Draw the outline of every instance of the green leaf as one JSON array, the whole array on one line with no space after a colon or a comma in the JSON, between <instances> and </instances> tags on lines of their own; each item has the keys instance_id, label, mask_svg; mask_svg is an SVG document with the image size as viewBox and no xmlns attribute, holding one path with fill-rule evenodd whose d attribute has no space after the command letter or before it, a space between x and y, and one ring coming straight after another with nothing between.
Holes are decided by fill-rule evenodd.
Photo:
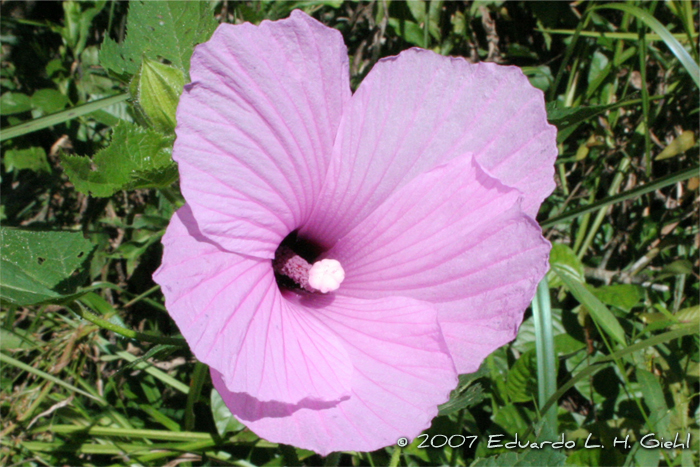
<instances>
[{"instance_id":1,"label":"green leaf","mask_svg":"<svg viewBox=\"0 0 700 467\"><path fill-rule=\"evenodd\" d=\"M31 110L32 106L30 97L22 93L7 92L0 96L0 115L10 115L25 112Z\"/></svg>"},{"instance_id":2,"label":"green leaf","mask_svg":"<svg viewBox=\"0 0 700 467\"><path fill-rule=\"evenodd\" d=\"M607 305L614 306L628 312L645 297L640 287L628 284L614 284L616 285L603 286L590 289L597 298Z\"/></svg>"},{"instance_id":3,"label":"green leaf","mask_svg":"<svg viewBox=\"0 0 700 467\"><path fill-rule=\"evenodd\" d=\"M522 70L529 80L531 85L543 91L547 91L552 84L554 79L551 73L551 69L547 65L543 65L536 67L523 67Z\"/></svg>"},{"instance_id":4,"label":"green leaf","mask_svg":"<svg viewBox=\"0 0 700 467\"><path fill-rule=\"evenodd\" d=\"M75 55L79 55L84 49L89 36L89 32L93 19L105 7L106 0L94 1L94 8L92 2L76 1L67 1L63 2L64 16L65 25L61 31L62 36L73 50Z\"/></svg>"},{"instance_id":5,"label":"green leaf","mask_svg":"<svg viewBox=\"0 0 700 467\"><path fill-rule=\"evenodd\" d=\"M208 2L162 1L149 1L138 0L129 2L129 7L126 38L120 45L108 37L105 38L100 54L100 61L103 67L121 77L134 75L138 70L143 56L154 60L163 59L167 60L175 67L185 72L189 70L190 58L195 45L207 41L217 26L213 13Z\"/></svg>"},{"instance_id":6,"label":"green leaf","mask_svg":"<svg viewBox=\"0 0 700 467\"><path fill-rule=\"evenodd\" d=\"M46 154L43 148L39 147L31 147L26 149L11 149L6 152L4 158L5 170L8 172L16 170L28 169L37 172L46 171L44 172L51 173L51 168L47 160Z\"/></svg>"},{"instance_id":7,"label":"green leaf","mask_svg":"<svg viewBox=\"0 0 700 467\"><path fill-rule=\"evenodd\" d=\"M564 355L572 353L577 351L585 347L587 345L583 342L578 340L572 336L568 334L561 334L554 337L554 342L555 350L557 355Z\"/></svg>"},{"instance_id":8,"label":"green leaf","mask_svg":"<svg viewBox=\"0 0 700 467\"><path fill-rule=\"evenodd\" d=\"M212 389L211 394L211 408L217 431L221 437L230 432L236 432L241 430L246 427L236 419L225 404L222 398L216 389Z\"/></svg>"},{"instance_id":9,"label":"green leaf","mask_svg":"<svg viewBox=\"0 0 700 467\"><path fill-rule=\"evenodd\" d=\"M597 49L591 58L587 82L588 80L588 94L591 94L607 76L610 72L610 62L607 56Z\"/></svg>"},{"instance_id":10,"label":"green leaf","mask_svg":"<svg viewBox=\"0 0 700 467\"><path fill-rule=\"evenodd\" d=\"M419 25L414 22L395 18L389 18L388 23L394 29L396 34L405 40L405 41L420 47L424 47L424 31Z\"/></svg>"},{"instance_id":11,"label":"green leaf","mask_svg":"<svg viewBox=\"0 0 700 467\"><path fill-rule=\"evenodd\" d=\"M486 397L480 384L474 384L475 380L488 374L487 367L483 365L478 371L470 374L459 375L459 382L457 387L452 392L449 401L439 406L439 416L444 416L462 409L470 407L478 403Z\"/></svg>"},{"instance_id":12,"label":"green leaf","mask_svg":"<svg viewBox=\"0 0 700 467\"><path fill-rule=\"evenodd\" d=\"M696 305L691 307L685 308L677 312L674 316L679 322L685 324L696 323L700 322L700 306Z\"/></svg>"},{"instance_id":13,"label":"green leaf","mask_svg":"<svg viewBox=\"0 0 700 467\"><path fill-rule=\"evenodd\" d=\"M420 43L412 42L424 48L428 45L424 43L425 37L425 33L424 29L426 20L428 21L428 31L435 40L440 41L441 35L439 24L440 15L442 11L443 1L431 0L427 6L425 0L408 0L406 3L415 21L416 26L421 30L420 39ZM428 7L428 14L426 18L426 6Z\"/></svg>"},{"instance_id":14,"label":"green leaf","mask_svg":"<svg viewBox=\"0 0 700 467\"><path fill-rule=\"evenodd\" d=\"M536 350L533 349L522 354L510 370L507 377L506 384L506 388L508 396L512 402L529 402L535 399L538 391L537 378L537 369Z\"/></svg>"},{"instance_id":15,"label":"green leaf","mask_svg":"<svg viewBox=\"0 0 700 467\"><path fill-rule=\"evenodd\" d=\"M426 18L426 2L423 0L407 0L406 3L413 17L419 24L424 22Z\"/></svg>"},{"instance_id":16,"label":"green leaf","mask_svg":"<svg viewBox=\"0 0 700 467\"><path fill-rule=\"evenodd\" d=\"M553 265L552 268L558 275L565 285L579 302L586 307L592 317L599 326L607 333L613 337L622 344L626 346L626 343L624 331L615 317L605 305L592 293L586 288L585 284L581 281L567 268L557 265Z\"/></svg>"},{"instance_id":17,"label":"green leaf","mask_svg":"<svg viewBox=\"0 0 700 467\"><path fill-rule=\"evenodd\" d=\"M18 328L10 329L0 328L0 349L4 350L11 349L29 349L37 347L39 344L34 341L29 332Z\"/></svg>"},{"instance_id":18,"label":"green leaf","mask_svg":"<svg viewBox=\"0 0 700 467\"><path fill-rule=\"evenodd\" d=\"M649 408L649 422L652 426L648 427L658 433L660 431L659 436L664 436L669 434L670 413L666 402L663 389L657 378L652 373L636 367L636 375L639 387L644 397L644 402Z\"/></svg>"},{"instance_id":19,"label":"green leaf","mask_svg":"<svg viewBox=\"0 0 700 467\"><path fill-rule=\"evenodd\" d=\"M532 423L535 418L535 413L525 405L519 404L507 404L498 408L493 418L493 422L502 428L498 434L507 434L513 436L517 433L520 439L524 439L522 435Z\"/></svg>"},{"instance_id":20,"label":"green leaf","mask_svg":"<svg viewBox=\"0 0 700 467\"><path fill-rule=\"evenodd\" d=\"M656 156L655 160L662 160L674 157L692 148L695 144L695 139L693 131L684 130L681 135L676 138L660 153Z\"/></svg>"},{"instance_id":21,"label":"green leaf","mask_svg":"<svg viewBox=\"0 0 700 467\"><path fill-rule=\"evenodd\" d=\"M559 107L559 102L551 102L546 105L547 115L549 123L555 125L560 131L572 126L577 125L611 108L615 107L616 104L606 105L587 106L567 107Z\"/></svg>"},{"instance_id":22,"label":"green leaf","mask_svg":"<svg viewBox=\"0 0 700 467\"><path fill-rule=\"evenodd\" d=\"M0 290L0 299L21 306L39 303L60 298L63 294L72 293L81 277L73 274L85 263L95 246L88 240L84 239L81 233L67 232L49 232L27 231L5 228L0 228L0 263L1 267Z\"/></svg>"},{"instance_id":23,"label":"green leaf","mask_svg":"<svg viewBox=\"0 0 700 467\"><path fill-rule=\"evenodd\" d=\"M543 466L556 467L565 465L566 459L566 455L558 451L550 450L539 450L531 449L521 453L513 452L509 452L492 457L477 459L470 467L541 467Z\"/></svg>"},{"instance_id":24,"label":"green leaf","mask_svg":"<svg viewBox=\"0 0 700 467\"><path fill-rule=\"evenodd\" d=\"M520 325L516 339L512 342L511 347L521 353L523 353L536 348L536 335L534 318L530 316ZM557 338L563 335L568 336L562 322L562 309L552 308L552 331L556 346ZM568 353L566 350L561 353ZM559 349L557 349L559 355Z\"/></svg>"},{"instance_id":25,"label":"green leaf","mask_svg":"<svg viewBox=\"0 0 700 467\"><path fill-rule=\"evenodd\" d=\"M594 360L569 380L560 386L555 394L548 400L546 405L539 410L544 413L551 407L558 402L561 397L572 387L584 379L588 379L615 360L647 348L653 346L676 339L689 335L693 335L697 334L697 326L690 325L648 338L642 341L628 346L609 355L603 356ZM522 435L525 439L533 429L531 427L527 432Z\"/></svg>"},{"instance_id":26,"label":"green leaf","mask_svg":"<svg viewBox=\"0 0 700 467\"><path fill-rule=\"evenodd\" d=\"M32 94L31 101L33 107L42 111L46 114L51 114L63 110L70 102L66 96L58 91L53 89L41 89Z\"/></svg>"},{"instance_id":27,"label":"green leaf","mask_svg":"<svg viewBox=\"0 0 700 467\"><path fill-rule=\"evenodd\" d=\"M669 264L664 266L660 273L656 277L656 281L669 276L676 275L689 274L693 274L693 264L689 260L685 259L676 260Z\"/></svg>"},{"instance_id":28,"label":"green leaf","mask_svg":"<svg viewBox=\"0 0 700 467\"><path fill-rule=\"evenodd\" d=\"M556 266L567 269L571 275L581 282L585 282L584 273L584 267L581 261L570 247L567 245L557 243L553 243L549 261L552 268ZM555 288L561 286L562 282L554 271L555 270L551 269L547 275L548 282L551 288Z\"/></svg>"},{"instance_id":29,"label":"green leaf","mask_svg":"<svg viewBox=\"0 0 700 467\"><path fill-rule=\"evenodd\" d=\"M168 186L177 179L177 168L171 157L173 138L164 136L156 132L144 129L128 122L122 121L114 129L111 144L96 154L93 159L79 156L65 156L62 161L65 170L71 181L79 191L99 197L108 197L121 189L159 188Z\"/></svg>"},{"instance_id":30,"label":"green leaf","mask_svg":"<svg viewBox=\"0 0 700 467\"><path fill-rule=\"evenodd\" d=\"M182 71L168 65L162 64L156 61L144 58L140 69L131 82L130 91L136 108L150 125L162 133L173 133L176 125L176 109L185 83L185 79Z\"/></svg>"}]
</instances>

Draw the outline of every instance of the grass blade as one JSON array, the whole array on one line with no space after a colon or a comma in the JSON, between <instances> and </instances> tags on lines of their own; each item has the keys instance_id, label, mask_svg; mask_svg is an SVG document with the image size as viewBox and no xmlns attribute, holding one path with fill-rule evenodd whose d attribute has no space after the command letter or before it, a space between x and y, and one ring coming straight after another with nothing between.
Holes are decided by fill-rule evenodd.
<instances>
[{"instance_id":1,"label":"grass blade","mask_svg":"<svg viewBox=\"0 0 700 467\"><path fill-rule=\"evenodd\" d=\"M532 305L535 330L535 339L537 359L538 387L538 402L540 407L544 406L549 398L556 392L556 379L557 373L555 360L556 356L554 346L551 308L548 283L545 276L539 284ZM552 407L547 413L543 414L544 424L540 437L545 440L551 440L556 438L557 428L557 417L556 408Z\"/></svg>"},{"instance_id":2,"label":"grass blade","mask_svg":"<svg viewBox=\"0 0 700 467\"><path fill-rule=\"evenodd\" d=\"M122 102L129 98L129 93L123 93L77 106L67 110L62 111L29 121L21 124L15 125L0 132L0 141L21 136L36 131L65 122L83 115L85 115L108 106Z\"/></svg>"},{"instance_id":3,"label":"grass blade","mask_svg":"<svg viewBox=\"0 0 700 467\"><path fill-rule=\"evenodd\" d=\"M579 31L579 37L605 38L618 40L639 41L639 35L632 32L612 32L606 31L602 32L596 31ZM551 34L566 35L570 36L575 34L577 30L567 29L556 29L538 28L537 31L539 32ZM654 33L646 34L646 41L659 41L663 40L662 37ZM680 41L686 42L692 40L685 34L672 34L673 37ZM697 33L690 37L694 38L697 37Z\"/></svg>"},{"instance_id":4,"label":"grass blade","mask_svg":"<svg viewBox=\"0 0 700 467\"><path fill-rule=\"evenodd\" d=\"M169 385L178 391L184 394L189 394L189 386L177 380L171 376L160 370L148 362L139 362L134 365L135 369L142 370L163 382L165 384ZM118 357L126 360L132 362L139 358L134 355L125 351L119 351L114 354Z\"/></svg>"},{"instance_id":5,"label":"grass blade","mask_svg":"<svg viewBox=\"0 0 700 467\"><path fill-rule=\"evenodd\" d=\"M612 196L591 204L551 218L540 223L542 228L552 227L560 223L565 222L601 208L639 196L690 178L700 176L700 167L693 167L661 178L637 188Z\"/></svg>"},{"instance_id":6,"label":"grass blade","mask_svg":"<svg viewBox=\"0 0 700 467\"><path fill-rule=\"evenodd\" d=\"M616 9L631 14L642 21L658 35L659 35L670 50L679 60L686 69L695 83L700 89L700 68L676 38L670 33L666 27L649 13L637 7L627 4L618 3L614 4L608 4L594 7L594 10L599 9Z\"/></svg>"},{"instance_id":7,"label":"grass blade","mask_svg":"<svg viewBox=\"0 0 700 467\"><path fill-rule=\"evenodd\" d=\"M557 274L565 285L579 302L586 307L592 317L598 325L621 344L626 346L626 341L624 331L617 319L603 303L594 295L567 269L558 265L553 265L552 268Z\"/></svg>"},{"instance_id":8,"label":"grass blade","mask_svg":"<svg viewBox=\"0 0 700 467\"><path fill-rule=\"evenodd\" d=\"M81 302L77 302L78 306L69 305L68 307L80 317L102 328L132 339L169 345L183 346L187 345L184 339L180 338L174 338L163 336L156 336L131 330L115 324L100 317L84 309Z\"/></svg>"},{"instance_id":9,"label":"grass blade","mask_svg":"<svg viewBox=\"0 0 700 467\"><path fill-rule=\"evenodd\" d=\"M198 400L201 393L202 387L209 373L209 367L201 362L196 362L194 370L186 403L185 414L185 430L190 431L193 429L195 420L194 407L195 402Z\"/></svg>"},{"instance_id":10,"label":"grass blade","mask_svg":"<svg viewBox=\"0 0 700 467\"><path fill-rule=\"evenodd\" d=\"M85 396L103 405L104 401L96 397L91 394L76 387L50 374L35 368L11 357L1 352L0 353L0 361L14 366L18 368L48 380L69 390Z\"/></svg>"}]
</instances>

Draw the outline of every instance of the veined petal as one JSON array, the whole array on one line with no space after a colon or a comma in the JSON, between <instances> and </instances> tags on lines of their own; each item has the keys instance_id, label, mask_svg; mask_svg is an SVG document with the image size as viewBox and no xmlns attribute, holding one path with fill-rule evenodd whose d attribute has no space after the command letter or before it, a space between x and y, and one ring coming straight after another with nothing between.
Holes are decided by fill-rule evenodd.
<instances>
[{"instance_id":1,"label":"veined petal","mask_svg":"<svg viewBox=\"0 0 700 467\"><path fill-rule=\"evenodd\" d=\"M534 294L537 284L546 272L550 244L542 237L540 227L520 209L520 192L489 176L474 159L467 156L455 159L416 178L396 192L359 225L339 241L326 255L342 263L346 273L345 281L336 293L366 298L375 298L399 295L432 302L439 309L438 318L445 331L445 338L458 370L463 373L477 365L485 355L514 337L523 314ZM472 347L463 345L473 334L460 335L450 325L462 323L467 325L478 322L479 326L493 329L499 338L493 341L480 341L485 347L474 354Z\"/></svg>"},{"instance_id":2,"label":"veined petal","mask_svg":"<svg viewBox=\"0 0 700 467\"><path fill-rule=\"evenodd\" d=\"M432 419L437 413L437 405L446 401L457 382L455 369L445 347L434 309L430 304L409 299L393 297L380 300L365 300L336 296L316 296L301 303L311 314L321 320L337 334L347 348L355 370L351 382L352 392L349 398L333 403L303 401L296 405L261 402L247 395L228 391L216 372L212 372L213 383L234 415L260 436L273 442L285 443L313 450L323 455L333 451L350 450L371 451L396 442L401 437L413 438L429 426Z\"/></svg>"},{"instance_id":3,"label":"veined petal","mask_svg":"<svg viewBox=\"0 0 700 467\"><path fill-rule=\"evenodd\" d=\"M177 112L177 136L173 157L179 164L182 191L204 234L229 251L271 259L280 241L308 217L324 180L339 121L350 95L347 51L340 33L295 10L288 19L275 22L264 21L258 26L221 24L209 41L196 47L190 70L192 83L185 87Z\"/></svg>"},{"instance_id":4,"label":"veined petal","mask_svg":"<svg viewBox=\"0 0 700 467\"><path fill-rule=\"evenodd\" d=\"M556 129L547 123L542 92L531 86L519 68L483 63L471 64L461 58L448 58L420 49L410 49L397 56L379 60L352 98L343 116L334 148L329 173L312 216L302 229L300 234L325 240L328 247L368 216L392 193L420 174L456 157L472 154L491 175L522 192L524 211L534 217L542 201L553 189L553 162L557 154L555 138Z\"/></svg>"},{"instance_id":5,"label":"veined petal","mask_svg":"<svg viewBox=\"0 0 700 467\"><path fill-rule=\"evenodd\" d=\"M232 391L246 393L260 400L294 403L304 400L336 401L348 396L352 367L347 351L334 332L301 307L283 298L276 283L270 260L247 257L223 250L200 233L188 205L175 214L163 239L164 251L163 262L153 279L161 285L169 311L197 358L222 373L226 386Z\"/></svg>"}]
</instances>

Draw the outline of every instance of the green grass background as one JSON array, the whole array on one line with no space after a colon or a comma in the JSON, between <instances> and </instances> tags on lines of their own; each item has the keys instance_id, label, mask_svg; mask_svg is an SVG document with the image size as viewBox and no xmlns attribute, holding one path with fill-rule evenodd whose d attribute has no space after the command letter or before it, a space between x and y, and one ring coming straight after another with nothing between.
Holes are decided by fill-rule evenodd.
<instances>
[{"instance_id":1,"label":"green grass background","mask_svg":"<svg viewBox=\"0 0 700 467\"><path fill-rule=\"evenodd\" d=\"M698 85L698 3L685 1L605 3L600 2L380 1L365 2L207 2L203 11L217 22L239 23L284 18L297 7L342 32L349 50L352 85L356 87L378 59L416 45L443 54L520 66L533 84L545 92L550 120L559 127L556 188L537 216L554 247L547 281L542 283L516 341L494 352L476 374L466 375L427 433L429 445L444 442L437 434L478 437L460 447L418 448L423 437L404 448L393 446L371 453L343 452L323 458L311 452L261 441L233 419L212 387L207 368L196 361L182 341L150 276L160 262L160 238L181 196L169 178L156 189L133 185L98 198L67 177L64 164L74 155L92 156L108 144L113 127L122 120L145 123L129 101L128 77L103 69L98 52L105 38L123 42L128 19L128 2L3 2L0 8L2 56L0 115L3 162L0 215L3 227L44 231L75 231L96 246L72 280L76 296L49 284L63 298L25 307L4 300L0 317L0 465L564 465L689 466L698 464L699 383L698 322ZM574 440L578 447L555 451L488 449L488 436L501 434L510 441L518 434L519 440ZM691 432L691 449L643 450L637 441L648 432L668 439ZM607 449L583 449L586 438ZM612 442L629 436L630 449Z\"/></svg>"}]
</instances>

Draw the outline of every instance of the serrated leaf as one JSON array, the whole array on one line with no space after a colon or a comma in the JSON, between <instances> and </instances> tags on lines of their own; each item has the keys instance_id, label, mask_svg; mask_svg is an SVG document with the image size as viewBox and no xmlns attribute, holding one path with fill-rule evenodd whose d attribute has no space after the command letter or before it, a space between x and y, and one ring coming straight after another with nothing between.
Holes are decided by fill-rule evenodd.
<instances>
[{"instance_id":1,"label":"serrated leaf","mask_svg":"<svg viewBox=\"0 0 700 467\"><path fill-rule=\"evenodd\" d=\"M46 154L44 149L40 147L31 147L24 149L12 149L5 152L3 161L5 165L5 170L8 172L16 170L28 169L37 172L46 171L44 172L51 173L51 168L47 160Z\"/></svg>"},{"instance_id":2,"label":"serrated leaf","mask_svg":"<svg viewBox=\"0 0 700 467\"><path fill-rule=\"evenodd\" d=\"M521 453L509 452L492 457L477 459L470 467L539 467L543 466L556 467L565 465L567 456L561 452L550 450L527 450Z\"/></svg>"},{"instance_id":3,"label":"serrated leaf","mask_svg":"<svg viewBox=\"0 0 700 467\"><path fill-rule=\"evenodd\" d=\"M65 171L77 190L99 197L107 197L122 189L153 188L166 187L177 179L177 168L171 157L173 138L164 136L154 131L148 130L127 122L122 121L115 127L110 145L96 154L93 159L80 156L63 156L62 161Z\"/></svg>"},{"instance_id":4,"label":"serrated leaf","mask_svg":"<svg viewBox=\"0 0 700 467\"><path fill-rule=\"evenodd\" d=\"M162 1L154 1L132 0L129 5L127 28L127 35L122 43L118 44L107 36L100 52L100 61L103 67L120 76L133 76L138 70L143 56L154 60L163 59L167 60L173 65L186 73L189 69L190 58L195 45L207 41L217 26L213 13L208 2Z\"/></svg>"},{"instance_id":5,"label":"serrated leaf","mask_svg":"<svg viewBox=\"0 0 700 467\"><path fill-rule=\"evenodd\" d=\"M565 285L579 302L586 307L591 316L600 327L607 333L613 337L621 344L626 345L625 336L624 331L616 318L604 304L592 293L586 288L585 284L581 281L567 268L557 264L551 267L559 276Z\"/></svg>"},{"instance_id":6,"label":"serrated leaf","mask_svg":"<svg viewBox=\"0 0 700 467\"><path fill-rule=\"evenodd\" d=\"M232 432L236 432L241 430L246 427L234 417L228 408L220 395L216 389L212 389L211 394L211 408L217 431L222 438L227 433Z\"/></svg>"},{"instance_id":7,"label":"serrated leaf","mask_svg":"<svg viewBox=\"0 0 700 467\"><path fill-rule=\"evenodd\" d=\"M88 240L84 239L81 233L73 232L42 232L0 228L0 299L21 306L40 303L60 298L64 294L70 293L75 289L80 278L73 275L85 263L95 246Z\"/></svg>"}]
</instances>

